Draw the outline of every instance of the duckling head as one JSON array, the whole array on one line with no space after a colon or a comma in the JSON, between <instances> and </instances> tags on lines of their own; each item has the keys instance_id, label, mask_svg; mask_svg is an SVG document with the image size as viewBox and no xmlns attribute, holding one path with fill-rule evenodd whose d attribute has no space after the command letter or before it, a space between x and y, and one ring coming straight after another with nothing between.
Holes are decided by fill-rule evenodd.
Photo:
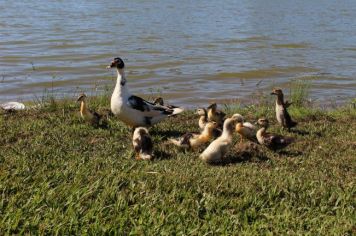
<instances>
[{"instance_id":1,"label":"duckling head","mask_svg":"<svg viewBox=\"0 0 356 236\"><path fill-rule=\"evenodd\" d=\"M283 95L282 89L278 88L277 88L273 89L273 91L271 92L271 96L272 95L282 96L280 95L284 96Z\"/></svg>"},{"instance_id":2,"label":"duckling head","mask_svg":"<svg viewBox=\"0 0 356 236\"><path fill-rule=\"evenodd\" d=\"M243 116L237 113L235 114L230 118L234 118L232 119L236 120L236 123L242 123L244 120Z\"/></svg>"},{"instance_id":3,"label":"duckling head","mask_svg":"<svg viewBox=\"0 0 356 236\"><path fill-rule=\"evenodd\" d=\"M206 108L209 110L216 111L217 107L217 104L215 103L213 103Z\"/></svg>"},{"instance_id":4,"label":"duckling head","mask_svg":"<svg viewBox=\"0 0 356 236\"><path fill-rule=\"evenodd\" d=\"M157 97L154 101L153 103L156 104L163 106L164 105L164 101L162 97Z\"/></svg>"},{"instance_id":5,"label":"duckling head","mask_svg":"<svg viewBox=\"0 0 356 236\"><path fill-rule=\"evenodd\" d=\"M126 66L125 65L123 61L120 57L118 57L114 58L114 59L108 67L107 65L107 69L113 68L116 67L118 69L122 69Z\"/></svg>"},{"instance_id":6,"label":"duckling head","mask_svg":"<svg viewBox=\"0 0 356 236\"><path fill-rule=\"evenodd\" d=\"M200 115L201 116L206 116L207 114L207 112L205 108L199 108L196 110L196 114Z\"/></svg>"},{"instance_id":7,"label":"duckling head","mask_svg":"<svg viewBox=\"0 0 356 236\"><path fill-rule=\"evenodd\" d=\"M261 126L262 127L268 128L267 127L269 126L269 122L268 119L264 118L260 118L259 120L258 118L257 124Z\"/></svg>"},{"instance_id":8,"label":"duckling head","mask_svg":"<svg viewBox=\"0 0 356 236\"><path fill-rule=\"evenodd\" d=\"M207 123L205 128L209 130L210 131L211 131L218 127L218 123L213 121L211 122L209 122Z\"/></svg>"},{"instance_id":9,"label":"duckling head","mask_svg":"<svg viewBox=\"0 0 356 236\"><path fill-rule=\"evenodd\" d=\"M148 130L147 129L143 127L140 127L135 129L135 134L139 136L143 136L148 134Z\"/></svg>"},{"instance_id":10,"label":"duckling head","mask_svg":"<svg viewBox=\"0 0 356 236\"><path fill-rule=\"evenodd\" d=\"M81 94L80 94L77 100L77 102L85 101L86 97L87 96L83 93Z\"/></svg>"}]
</instances>

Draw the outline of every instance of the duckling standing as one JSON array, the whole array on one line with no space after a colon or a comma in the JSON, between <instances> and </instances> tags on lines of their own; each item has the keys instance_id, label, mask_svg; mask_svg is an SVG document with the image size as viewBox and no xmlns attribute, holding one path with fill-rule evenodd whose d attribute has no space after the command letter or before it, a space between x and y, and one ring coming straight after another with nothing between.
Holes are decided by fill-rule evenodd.
<instances>
[{"instance_id":1,"label":"duckling standing","mask_svg":"<svg viewBox=\"0 0 356 236\"><path fill-rule=\"evenodd\" d=\"M201 159L205 162L211 164L218 164L222 162L223 162L224 155L227 153L230 148L232 144L233 134L237 119L237 117L232 116L234 117L228 118L227 118L224 122L222 135L211 143L203 152L200 156L200 160Z\"/></svg>"},{"instance_id":2,"label":"duckling standing","mask_svg":"<svg viewBox=\"0 0 356 236\"><path fill-rule=\"evenodd\" d=\"M148 131L147 128L141 127L139 127L134 130L133 139L133 145L136 155L136 159L139 160L151 160L153 157L152 153L153 151L153 143Z\"/></svg>"},{"instance_id":3,"label":"duckling standing","mask_svg":"<svg viewBox=\"0 0 356 236\"><path fill-rule=\"evenodd\" d=\"M187 133L178 139L169 139L170 142L176 145L181 147L188 148L196 149L202 145L208 142L212 139L213 135L213 130L217 127L217 123L215 122L208 122L205 126L203 130L200 134L198 133Z\"/></svg>"},{"instance_id":4,"label":"duckling standing","mask_svg":"<svg viewBox=\"0 0 356 236\"><path fill-rule=\"evenodd\" d=\"M97 113L97 112L89 110L86 103L86 96L85 94L81 94L78 98L77 101L81 103L80 108L80 114L83 119L95 127L99 127L100 126L104 127L107 125L105 121L102 120L102 116ZM102 121L101 125L100 122L100 121Z\"/></svg>"},{"instance_id":5,"label":"duckling standing","mask_svg":"<svg viewBox=\"0 0 356 236\"><path fill-rule=\"evenodd\" d=\"M224 122L224 119L226 115L225 113L217 109L217 105L218 104L214 103L209 106L208 105L207 111L208 117L208 121L213 121L217 122L219 127L223 127L222 126Z\"/></svg>"},{"instance_id":6,"label":"duckling standing","mask_svg":"<svg viewBox=\"0 0 356 236\"><path fill-rule=\"evenodd\" d=\"M263 145L272 150L276 150L281 149L286 147L293 142L294 142L294 138L290 137L285 137L281 135L272 134L267 132L266 131L269 126L269 122L266 118L261 118L258 120L258 124L263 127L262 128L258 130L256 136L259 143L259 144Z\"/></svg>"},{"instance_id":7,"label":"duckling standing","mask_svg":"<svg viewBox=\"0 0 356 236\"><path fill-rule=\"evenodd\" d=\"M125 66L123 60L117 56L107 68L117 68L117 82L111 98L111 109L114 114L123 122L128 125L132 127L137 127L142 126L147 127L155 124L163 120L168 117L178 114L184 111L184 109L178 107L168 106L164 106L157 104L152 103L145 100L137 96L131 94L128 87L125 74L124 68Z\"/></svg>"},{"instance_id":8,"label":"duckling standing","mask_svg":"<svg viewBox=\"0 0 356 236\"><path fill-rule=\"evenodd\" d=\"M242 143L245 138L251 141L257 141L256 139L256 135L257 129L254 125L248 122L244 122L244 117L239 114L234 114L234 117L235 115L237 119L237 123L235 127L236 132L240 135L240 143Z\"/></svg>"},{"instance_id":9,"label":"duckling standing","mask_svg":"<svg viewBox=\"0 0 356 236\"><path fill-rule=\"evenodd\" d=\"M275 95L277 96L276 103L276 108L275 106L276 113L276 117L279 124L283 126L281 127L287 128L289 132L290 130L290 128L292 128L296 126L297 124L297 122L293 121L290 116L287 110L287 108L292 104L288 102L289 101L284 102L284 97L283 93L281 89L274 89L271 94L271 95Z\"/></svg>"}]
</instances>

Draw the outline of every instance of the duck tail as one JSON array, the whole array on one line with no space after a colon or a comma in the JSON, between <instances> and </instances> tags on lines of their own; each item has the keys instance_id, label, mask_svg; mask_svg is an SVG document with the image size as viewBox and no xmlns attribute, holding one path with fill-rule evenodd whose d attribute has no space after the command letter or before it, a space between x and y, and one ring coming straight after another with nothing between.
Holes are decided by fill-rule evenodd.
<instances>
[{"instance_id":1,"label":"duck tail","mask_svg":"<svg viewBox=\"0 0 356 236\"><path fill-rule=\"evenodd\" d=\"M174 107L173 110L172 114L168 116L173 116L183 112L185 110L182 108L178 107Z\"/></svg>"}]
</instances>

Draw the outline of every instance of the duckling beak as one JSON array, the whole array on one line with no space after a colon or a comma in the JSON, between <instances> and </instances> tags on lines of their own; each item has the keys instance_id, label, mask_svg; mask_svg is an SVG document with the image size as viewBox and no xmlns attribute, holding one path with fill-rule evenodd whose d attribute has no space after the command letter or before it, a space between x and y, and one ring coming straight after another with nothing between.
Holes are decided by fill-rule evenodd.
<instances>
[{"instance_id":1,"label":"duckling beak","mask_svg":"<svg viewBox=\"0 0 356 236\"><path fill-rule=\"evenodd\" d=\"M275 93L274 91L269 94L271 95L277 95L277 93Z\"/></svg>"},{"instance_id":2,"label":"duckling beak","mask_svg":"<svg viewBox=\"0 0 356 236\"><path fill-rule=\"evenodd\" d=\"M116 62L114 61L112 61L111 64L106 67L106 69L110 69L116 66Z\"/></svg>"}]
</instances>

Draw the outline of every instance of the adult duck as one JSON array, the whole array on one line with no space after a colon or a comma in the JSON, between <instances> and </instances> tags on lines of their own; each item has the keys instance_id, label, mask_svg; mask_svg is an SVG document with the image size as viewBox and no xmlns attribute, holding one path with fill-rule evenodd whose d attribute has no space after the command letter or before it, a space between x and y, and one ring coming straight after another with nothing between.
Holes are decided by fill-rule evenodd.
<instances>
[{"instance_id":1,"label":"adult duck","mask_svg":"<svg viewBox=\"0 0 356 236\"><path fill-rule=\"evenodd\" d=\"M170 116L178 114L184 111L184 109L178 107L170 106L166 106L149 102L140 97L136 96L131 93L127 84L126 76L124 71L125 65L121 58L117 57L111 63L107 68L117 68L117 80L116 85L111 98L111 109L114 115L115 115L123 122L129 126L133 127L133 128L141 126L147 127L155 124L161 121Z\"/></svg>"}]
</instances>

